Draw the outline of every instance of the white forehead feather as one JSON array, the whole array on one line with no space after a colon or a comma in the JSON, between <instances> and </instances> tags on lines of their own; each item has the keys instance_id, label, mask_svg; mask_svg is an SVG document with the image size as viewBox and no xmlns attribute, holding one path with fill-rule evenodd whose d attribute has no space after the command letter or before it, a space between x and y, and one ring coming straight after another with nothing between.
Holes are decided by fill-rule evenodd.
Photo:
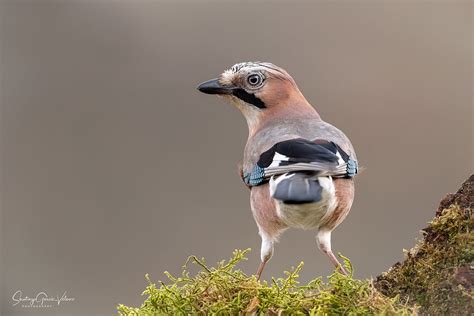
<instances>
[{"instance_id":1,"label":"white forehead feather","mask_svg":"<svg viewBox=\"0 0 474 316\"><path fill-rule=\"evenodd\" d=\"M236 74L242 72L249 72L252 70L263 69L269 71L277 71L282 72L280 68L270 63L266 62L241 62L243 63L238 63L234 65L229 69L225 70L220 79L222 84L231 84Z\"/></svg>"}]
</instances>

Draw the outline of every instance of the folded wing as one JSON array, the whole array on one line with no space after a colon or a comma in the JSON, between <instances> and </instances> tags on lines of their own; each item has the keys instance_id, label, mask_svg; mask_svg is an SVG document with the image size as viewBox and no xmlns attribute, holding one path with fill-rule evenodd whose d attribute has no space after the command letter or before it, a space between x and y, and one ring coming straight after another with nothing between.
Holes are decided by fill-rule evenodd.
<instances>
[{"instance_id":1,"label":"folded wing","mask_svg":"<svg viewBox=\"0 0 474 316\"><path fill-rule=\"evenodd\" d=\"M319 176L346 177L353 177L357 172L357 162L353 159L334 142L319 139L314 141L303 139L291 139L276 144L262 154L250 173L244 174L244 180L248 185L253 186L259 185L268 182L272 176L278 176L290 172L313 172Z\"/></svg>"}]
</instances>

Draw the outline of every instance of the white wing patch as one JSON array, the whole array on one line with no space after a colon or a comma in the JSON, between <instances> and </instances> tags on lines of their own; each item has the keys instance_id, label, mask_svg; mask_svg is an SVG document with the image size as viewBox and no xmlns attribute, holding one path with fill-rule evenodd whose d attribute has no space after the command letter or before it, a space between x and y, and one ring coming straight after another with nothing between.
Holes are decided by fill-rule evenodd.
<instances>
[{"instance_id":1,"label":"white wing patch","mask_svg":"<svg viewBox=\"0 0 474 316\"><path fill-rule=\"evenodd\" d=\"M273 158L273 160L269 167L268 168L277 167L281 164L279 163L283 161L288 161L290 158L277 152L276 152Z\"/></svg>"},{"instance_id":2,"label":"white wing patch","mask_svg":"<svg viewBox=\"0 0 474 316\"><path fill-rule=\"evenodd\" d=\"M339 151L338 152L337 150L336 155L338 158L338 164L341 165L345 164L345 162L341 155Z\"/></svg>"},{"instance_id":3,"label":"white wing patch","mask_svg":"<svg viewBox=\"0 0 474 316\"><path fill-rule=\"evenodd\" d=\"M267 168L265 168L265 177L270 177L274 175L283 174L288 172L303 171L316 171L319 175L324 176L330 175L337 176L342 176L346 174L346 163L333 167L329 167L328 164L316 162L312 162L310 163L297 163L289 165L281 166L270 166Z\"/></svg>"}]
</instances>

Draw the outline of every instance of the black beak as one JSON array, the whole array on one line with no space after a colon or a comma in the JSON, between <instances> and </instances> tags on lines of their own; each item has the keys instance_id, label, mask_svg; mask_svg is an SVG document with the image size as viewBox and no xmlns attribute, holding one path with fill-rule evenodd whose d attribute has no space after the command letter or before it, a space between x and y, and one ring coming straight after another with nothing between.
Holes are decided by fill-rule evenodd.
<instances>
[{"instance_id":1,"label":"black beak","mask_svg":"<svg viewBox=\"0 0 474 316\"><path fill-rule=\"evenodd\" d=\"M200 84L197 88L199 91L208 94L219 94L223 95L228 94L232 94L235 87L231 86L224 86L220 84L218 79L216 78L217 79L212 79L204 82Z\"/></svg>"}]
</instances>

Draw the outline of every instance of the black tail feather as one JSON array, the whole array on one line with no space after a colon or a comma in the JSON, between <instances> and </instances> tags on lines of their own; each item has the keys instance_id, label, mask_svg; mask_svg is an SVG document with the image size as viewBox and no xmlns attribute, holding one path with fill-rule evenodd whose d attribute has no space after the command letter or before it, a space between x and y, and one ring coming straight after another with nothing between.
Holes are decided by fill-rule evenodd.
<instances>
[{"instance_id":1,"label":"black tail feather","mask_svg":"<svg viewBox=\"0 0 474 316\"><path fill-rule=\"evenodd\" d=\"M294 204L315 203L321 200L322 188L319 182L315 176L310 174L299 172L294 173L288 173L279 177L278 179L274 180L272 193L272 197L286 204Z\"/></svg>"}]
</instances>

